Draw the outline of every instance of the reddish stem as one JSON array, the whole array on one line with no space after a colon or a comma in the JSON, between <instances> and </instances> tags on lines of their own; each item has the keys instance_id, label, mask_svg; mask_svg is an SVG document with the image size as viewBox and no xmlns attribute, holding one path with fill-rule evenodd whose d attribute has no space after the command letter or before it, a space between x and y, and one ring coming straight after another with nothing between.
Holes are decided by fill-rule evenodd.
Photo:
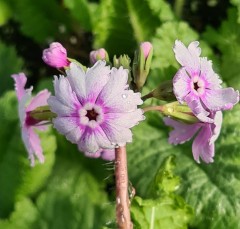
<instances>
[{"instance_id":1,"label":"reddish stem","mask_svg":"<svg viewBox=\"0 0 240 229\"><path fill-rule=\"evenodd\" d=\"M131 221L130 212L130 202L128 194L128 177L127 164L126 147L124 146L122 147L116 148L115 153L115 167L116 187L116 218L118 226L119 229L132 229L133 225Z\"/></svg>"}]
</instances>

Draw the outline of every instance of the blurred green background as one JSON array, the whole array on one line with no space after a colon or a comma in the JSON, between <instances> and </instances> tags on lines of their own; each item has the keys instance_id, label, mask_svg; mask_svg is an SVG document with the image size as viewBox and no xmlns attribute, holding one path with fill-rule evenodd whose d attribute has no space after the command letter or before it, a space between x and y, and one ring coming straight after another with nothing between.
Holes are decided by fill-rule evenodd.
<instances>
[{"instance_id":1,"label":"blurred green background","mask_svg":"<svg viewBox=\"0 0 240 229\"><path fill-rule=\"evenodd\" d=\"M79 228L83 229L116 228L114 224L114 164L98 159L85 158L75 145L69 143L52 129L40 135L46 159L45 165L37 164L34 168L30 168L25 149L21 140L17 111L17 103L13 89L12 73L25 72L28 77L28 85L34 85L35 93L45 87L52 91L52 76L59 73L44 64L41 58L43 49L48 47L49 43L56 41L61 42L68 52L68 57L74 58L89 66L89 51L104 47L108 52L111 59L114 54L128 54L131 58L139 43L147 40L153 42L154 52L151 70L147 84L143 91L143 95L166 79L171 79L179 67L171 50L176 39L180 39L187 45L194 40L199 40L203 55L213 60L214 68L223 80L225 85L240 89L240 0L171 0L167 1L163 0L43 0L39 1L23 0L0 0L0 150L0 229L7 229L72 229ZM135 227L144 229L151 228L164 229L187 228L219 228L240 229L240 108L238 104L232 111L224 113L224 121L221 135L216 144L215 162L209 165L203 164L196 164L192 157L191 143L175 147L168 144L167 139L169 130L165 127L159 114L148 114L145 122L134 128L134 142L128 145L129 177L140 199L133 200L132 215ZM175 158L175 166L172 158L173 154Z\"/></svg>"}]
</instances>

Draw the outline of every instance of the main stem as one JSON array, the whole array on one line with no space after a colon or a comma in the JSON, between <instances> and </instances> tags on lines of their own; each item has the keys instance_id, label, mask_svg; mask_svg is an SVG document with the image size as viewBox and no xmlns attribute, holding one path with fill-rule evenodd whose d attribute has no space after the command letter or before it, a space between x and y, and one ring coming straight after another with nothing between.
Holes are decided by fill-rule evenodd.
<instances>
[{"instance_id":1,"label":"main stem","mask_svg":"<svg viewBox=\"0 0 240 229\"><path fill-rule=\"evenodd\" d=\"M116 188L116 218L118 226L119 229L132 229L133 225L131 221L130 212L130 202L128 192L128 175L127 164L126 147L124 146L115 149L115 168Z\"/></svg>"}]
</instances>

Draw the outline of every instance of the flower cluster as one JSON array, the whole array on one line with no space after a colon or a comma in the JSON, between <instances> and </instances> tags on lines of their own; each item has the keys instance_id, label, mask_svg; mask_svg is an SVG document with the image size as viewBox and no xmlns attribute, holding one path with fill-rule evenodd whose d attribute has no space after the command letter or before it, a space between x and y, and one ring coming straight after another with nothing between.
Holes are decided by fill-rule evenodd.
<instances>
[{"instance_id":1,"label":"flower cluster","mask_svg":"<svg viewBox=\"0 0 240 229\"><path fill-rule=\"evenodd\" d=\"M187 48L181 41L176 40L173 50L176 58L181 66L174 77L172 82L168 81L159 86L141 99L141 94L136 91L141 91L146 81L150 68L153 51L152 43L142 42L135 53L134 62L130 67L131 59L126 55L113 58L113 67L105 65L110 63L107 51L103 48L90 52L90 63L94 66L86 68L75 60L68 58L66 49L58 42L52 43L49 48L43 51L43 59L45 63L58 69L65 70L64 75L54 77L54 87L55 95L51 96L47 90L43 90L31 99L32 88L25 90L26 76L22 73L12 76L15 81L15 86L19 103L19 113L22 130L22 137L29 155L32 167L34 163L34 154L42 163L44 159L39 138L34 129L44 130L46 125L51 121L54 127L72 143L77 144L78 148L85 156L95 158L101 157L106 160L115 160L115 148L123 146L132 141L132 135L131 128L144 119L143 110L137 107L145 100L152 97L169 101L176 97L177 101L160 106L143 108L145 112L149 110L157 110L170 117L164 118L164 123L174 129L170 132L169 144L181 144L195 137L192 147L193 157L199 163L201 158L204 162L209 163L213 162L215 142L219 135L222 123L222 111L231 109L239 100L239 92L231 88L222 88L219 77L212 68L212 62L200 56L201 50L197 41L191 42ZM33 114L37 107L46 106L53 116L36 118Z\"/></svg>"},{"instance_id":2,"label":"flower cluster","mask_svg":"<svg viewBox=\"0 0 240 229\"><path fill-rule=\"evenodd\" d=\"M193 113L199 120L199 122L191 125L182 123L168 118L164 119L165 124L174 128L174 130L170 133L169 142L173 144L180 144L189 140L198 132L198 134L193 143L192 148L194 158L198 163L200 158L207 163L213 162L214 152L214 143L218 136L221 128L222 120L222 112L220 111L231 109L239 100L239 92L234 90L233 88L221 88L221 81L216 73L212 70L212 62L201 56L200 58L201 50L198 46L199 42L196 41L191 43L186 48L183 43L177 40L173 49L177 60L182 66L173 78L173 89L177 99L181 103L186 103L191 109Z\"/></svg>"}]
</instances>

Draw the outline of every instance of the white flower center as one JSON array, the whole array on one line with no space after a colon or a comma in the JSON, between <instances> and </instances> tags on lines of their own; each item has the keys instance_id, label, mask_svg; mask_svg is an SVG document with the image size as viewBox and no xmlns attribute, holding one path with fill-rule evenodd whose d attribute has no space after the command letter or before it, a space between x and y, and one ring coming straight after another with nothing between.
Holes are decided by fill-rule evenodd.
<instances>
[{"instance_id":1,"label":"white flower center","mask_svg":"<svg viewBox=\"0 0 240 229\"><path fill-rule=\"evenodd\" d=\"M203 80L198 77L200 76L194 76L191 83L191 88L195 94L200 95L204 94L205 90L205 84Z\"/></svg>"},{"instance_id":2,"label":"white flower center","mask_svg":"<svg viewBox=\"0 0 240 229\"><path fill-rule=\"evenodd\" d=\"M94 128L100 124L102 123L103 119L103 115L102 108L94 104L88 103L83 106L83 107L79 109L80 123L84 125L88 126L92 128Z\"/></svg>"}]
</instances>

